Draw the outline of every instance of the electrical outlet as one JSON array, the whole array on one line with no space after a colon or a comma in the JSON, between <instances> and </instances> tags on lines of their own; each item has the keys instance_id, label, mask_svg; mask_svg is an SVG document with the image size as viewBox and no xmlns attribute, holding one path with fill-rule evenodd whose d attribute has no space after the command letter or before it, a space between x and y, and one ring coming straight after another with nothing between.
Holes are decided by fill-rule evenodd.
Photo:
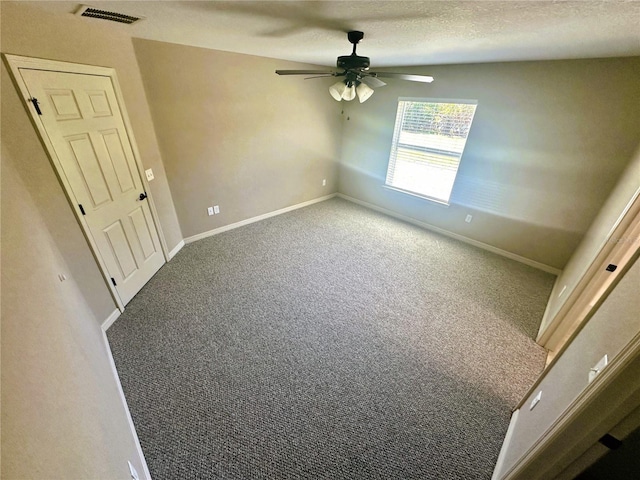
<instances>
[{"instance_id":1,"label":"electrical outlet","mask_svg":"<svg viewBox=\"0 0 640 480\"><path fill-rule=\"evenodd\" d=\"M542 391L539 391L536 396L532 399L530 406L530 410L533 410L538 403L539 403L541 399Z\"/></svg>"},{"instance_id":2,"label":"electrical outlet","mask_svg":"<svg viewBox=\"0 0 640 480\"><path fill-rule=\"evenodd\" d=\"M218 214L220 213L220 209L218 205L215 205L213 208L213 210L214 214Z\"/></svg>"},{"instance_id":3,"label":"electrical outlet","mask_svg":"<svg viewBox=\"0 0 640 480\"><path fill-rule=\"evenodd\" d=\"M65 274L61 273L57 275L59 276L58 277L61 282L63 282L67 280L67 278Z\"/></svg>"},{"instance_id":4,"label":"electrical outlet","mask_svg":"<svg viewBox=\"0 0 640 480\"><path fill-rule=\"evenodd\" d=\"M148 181L154 180L154 175L152 171L152 169L149 169L145 170L146 177Z\"/></svg>"},{"instance_id":5,"label":"electrical outlet","mask_svg":"<svg viewBox=\"0 0 640 480\"><path fill-rule=\"evenodd\" d=\"M467 223L471 223L473 216L469 214L468 214L465 219L466 224Z\"/></svg>"},{"instance_id":6,"label":"electrical outlet","mask_svg":"<svg viewBox=\"0 0 640 480\"><path fill-rule=\"evenodd\" d=\"M209 216L214 215L214 208L212 207L208 207L207 210Z\"/></svg>"},{"instance_id":7,"label":"electrical outlet","mask_svg":"<svg viewBox=\"0 0 640 480\"><path fill-rule=\"evenodd\" d=\"M322 182L322 186L326 186L326 179L323 179Z\"/></svg>"},{"instance_id":8,"label":"electrical outlet","mask_svg":"<svg viewBox=\"0 0 640 480\"><path fill-rule=\"evenodd\" d=\"M136 470L133 466L129 460L128 463L128 464L131 477L132 480L139 480L139 476Z\"/></svg>"},{"instance_id":9,"label":"electrical outlet","mask_svg":"<svg viewBox=\"0 0 640 480\"><path fill-rule=\"evenodd\" d=\"M588 382L591 383L595 378L605 367L608 363L608 356L605 354L598 362L594 367L589 370Z\"/></svg>"}]
</instances>

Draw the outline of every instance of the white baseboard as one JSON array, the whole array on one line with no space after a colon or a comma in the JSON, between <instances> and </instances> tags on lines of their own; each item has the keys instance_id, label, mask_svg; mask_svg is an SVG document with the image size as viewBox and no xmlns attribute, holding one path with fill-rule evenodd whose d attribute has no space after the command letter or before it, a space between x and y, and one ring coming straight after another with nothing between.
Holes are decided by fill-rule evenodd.
<instances>
[{"instance_id":1,"label":"white baseboard","mask_svg":"<svg viewBox=\"0 0 640 480\"><path fill-rule=\"evenodd\" d=\"M186 241L182 240L169 252L169 259L172 259L184 246Z\"/></svg>"},{"instance_id":2,"label":"white baseboard","mask_svg":"<svg viewBox=\"0 0 640 480\"><path fill-rule=\"evenodd\" d=\"M201 233L185 238L184 241L187 244L237 228L288 212L327 200L333 198L339 194L336 193L321 197L274 211L234 223Z\"/></svg>"},{"instance_id":3,"label":"white baseboard","mask_svg":"<svg viewBox=\"0 0 640 480\"><path fill-rule=\"evenodd\" d=\"M119 317L121 315L121 311L117 309L116 309L104 320L101 326L103 331L106 332L111 326Z\"/></svg>"},{"instance_id":4,"label":"white baseboard","mask_svg":"<svg viewBox=\"0 0 640 480\"><path fill-rule=\"evenodd\" d=\"M463 242L505 257L558 276L562 270L521 256L464 236L454 233L432 225L367 202L339 193L338 192L337 196L344 199L409 223L434 232Z\"/></svg>"},{"instance_id":5,"label":"white baseboard","mask_svg":"<svg viewBox=\"0 0 640 480\"><path fill-rule=\"evenodd\" d=\"M120 381L107 337L106 332L109 327L120 315L120 311L116 310L102 323L102 333L106 351L110 365L122 404L124 408L128 423L135 445L139 463L142 467L144 480L152 480L140 443L126 400Z\"/></svg>"},{"instance_id":6,"label":"white baseboard","mask_svg":"<svg viewBox=\"0 0 640 480\"><path fill-rule=\"evenodd\" d=\"M553 299L556 295L556 290L558 286L558 282L560 281L560 275L558 275L555 281L544 312L536 338L536 342L539 342L541 337L546 330L550 323L548 319L551 313L550 309L552 297Z\"/></svg>"},{"instance_id":7,"label":"white baseboard","mask_svg":"<svg viewBox=\"0 0 640 480\"><path fill-rule=\"evenodd\" d=\"M504 465L504 460L506 455L506 451L510 443L520 410L518 409L513 412L508 429L505 436L493 473L491 480L499 480L501 476Z\"/></svg>"}]
</instances>

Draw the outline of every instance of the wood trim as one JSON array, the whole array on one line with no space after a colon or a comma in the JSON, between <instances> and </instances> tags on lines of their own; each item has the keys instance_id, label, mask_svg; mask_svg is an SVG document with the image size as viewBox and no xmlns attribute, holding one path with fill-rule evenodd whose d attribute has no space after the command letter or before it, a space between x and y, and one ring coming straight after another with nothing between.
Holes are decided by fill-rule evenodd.
<instances>
[{"instance_id":1,"label":"wood trim","mask_svg":"<svg viewBox=\"0 0 640 480\"><path fill-rule=\"evenodd\" d=\"M109 329L114 322L118 319L121 314L121 312L120 311L116 309L105 319L101 325L102 330L105 332Z\"/></svg>"},{"instance_id":2,"label":"wood trim","mask_svg":"<svg viewBox=\"0 0 640 480\"><path fill-rule=\"evenodd\" d=\"M622 237L635 217L640 216L640 186L627 204L606 236L593 259L585 269L575 287L570 292L565 292L566 298L552 319L546 322L546 314L543 318L542 326L546 323L546 327L540 331L536 340L540 344L544 346L554 334L556 329L561 325L565 317L569 315L591 281L612 251L615 245L610 239Z\"/></svg>"},{"instance_id":3,"label":"wood trim","mask_svg":"<svg viewBox=\"0 0 640 480\"><path fill-rule=\"evenodd\" d=\"M590 281L585 287L577 300L564 318L556 327L551 335L542 346L553 352L559 352L573 332L579 329L590 317L592 313L602 302L610 292L613 286L624 273L628 264L632 262L640 248L640 210L638 212L618 239L627 239L631 241L615 242L605 259L599 263ZM617 265L617 270L607 273L606 269L609 264ZM616 235L611 239L616 241Z\"/></svg>"},{"instance_id":4,"label":"wood trim","mask_svg":"<svg viewBox=\"0 0 640 480\"><path fill-rule=\"evenodd\" d=\"M432 225L398 213L394 211L339 193L339 197L351 202L355 203L384 214L434 232L463 242L519 262L538 269L556 275L560 274L561 270L550 266L521 256L476 240L454 233Z\"/></svg>"},{"instance_id":5,"label":"wood trim","mask_svg":"<svg viewBox=\"0 0 640 480\"><path fill-rule=\"evenodd\" d=\"M72 63L33 57L22 56L11 54L3 54L11 69L16 68L24 68L41 70L62 71L72 73L106 76L112 76L114 69L109 67L90 65Z\"/></svg>"},{"instance_id":6,"label":"wood trim","mask_svg":"<svg viewBox=\"0 0 640 480\"><path fill-rule=\"evenodd\" d=\"M169 252L169 259L170 259L174 258L177 253L184 247L186 241L182 240Z\"/></svg>"},{"instance_id":7,"label":"wood trim","mask_svg":"<svg viewBox=\"0 0 640 480\"><path fill-rule=\"evenodd\" d=\"M335 193L287 207L261 215L247 219L227 225L191 236L185 238L184 241L187 244L237 228L288 212L301 208L333 198L338 194Z\"/></svg>"},{"instance_id":8,"label":"wood trim","mask_svg":"<svg viewBox=\"0 0 640 480\"><path fill-rule=\"evenodd\" d=\"M520 410L515 410L512 415L504 441L499 454L498 459L494 468L493 474L490 480L498 480L498 473L502 470L507 448L511 440L517 421Z\"/></svg>"}]
</instances>

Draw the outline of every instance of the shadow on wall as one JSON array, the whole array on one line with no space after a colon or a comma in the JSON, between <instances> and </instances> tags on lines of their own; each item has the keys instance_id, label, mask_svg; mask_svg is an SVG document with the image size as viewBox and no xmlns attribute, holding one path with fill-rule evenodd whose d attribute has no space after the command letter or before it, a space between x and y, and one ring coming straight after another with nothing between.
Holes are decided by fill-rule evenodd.
<instances>
[{"instance_id":1,"label":"shadow on wall","mask_svg":"<svg viewBox=\"0 0 640 480\"><path fill-rule=\"evenodd\" d=\"M340 184L349 183L349 190L347 195L375 206L461 236L472 239L560 270L580 242L583 235L579 232L537 224L471 208L459 203L453 197L450 205L446 206L384 187L385 177L376 172L372 172L361 166L341 163L339 167ZM463 222L467 214L472 214L473 218L472 223Z\"/></svg>"}]
</instances>

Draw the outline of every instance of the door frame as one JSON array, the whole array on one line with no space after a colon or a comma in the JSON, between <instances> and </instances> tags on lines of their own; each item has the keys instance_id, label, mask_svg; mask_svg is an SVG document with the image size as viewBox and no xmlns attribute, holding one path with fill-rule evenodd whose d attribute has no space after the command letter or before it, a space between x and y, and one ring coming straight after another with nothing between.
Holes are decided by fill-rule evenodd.
<instances>
[{"instance_id":1,"label":"door frame","mask_svg":"<svg viewBox=\"0 0 640 480\"><path fill-rule=\"evenodd\" d=\"M44 125L34 107L29 101L30 96L27 86L19 72L21 68L108 77L111 82L134 156L137 171L148 197L148 204L166 262L170 260L169 251L149 185L145 175L139 151L135 139L124 100L114 68L73 63L7 54L3 54L8 69L22 102L54 168L55 172L85 237L88 243L108 289L119 310L124 312L124 305L115 287L111 282L105 262L102 258L90 232L88 224L79 207L79 203L72 191L71 186L63 172L62 165L49 138Z\"/></svg>"},{"instance_id":2,"label":"door frame","mask_svg":"<svg viewBox=\"0 0 640 480\"><path fill-rule=\"evenodd\" d=\"M638 188L609 232L601 247L594 257L576 286L560 308L555 316L538 336L536 341L550 352L546 368L550 367L556 357L560 355L590 317L604 300L625 267L637 253L640 249L640 243L637 234L640 228L640 188ZM608 264L613 264L617 267L612 271L607 271Z\"/></svg>"}]
</instances>

